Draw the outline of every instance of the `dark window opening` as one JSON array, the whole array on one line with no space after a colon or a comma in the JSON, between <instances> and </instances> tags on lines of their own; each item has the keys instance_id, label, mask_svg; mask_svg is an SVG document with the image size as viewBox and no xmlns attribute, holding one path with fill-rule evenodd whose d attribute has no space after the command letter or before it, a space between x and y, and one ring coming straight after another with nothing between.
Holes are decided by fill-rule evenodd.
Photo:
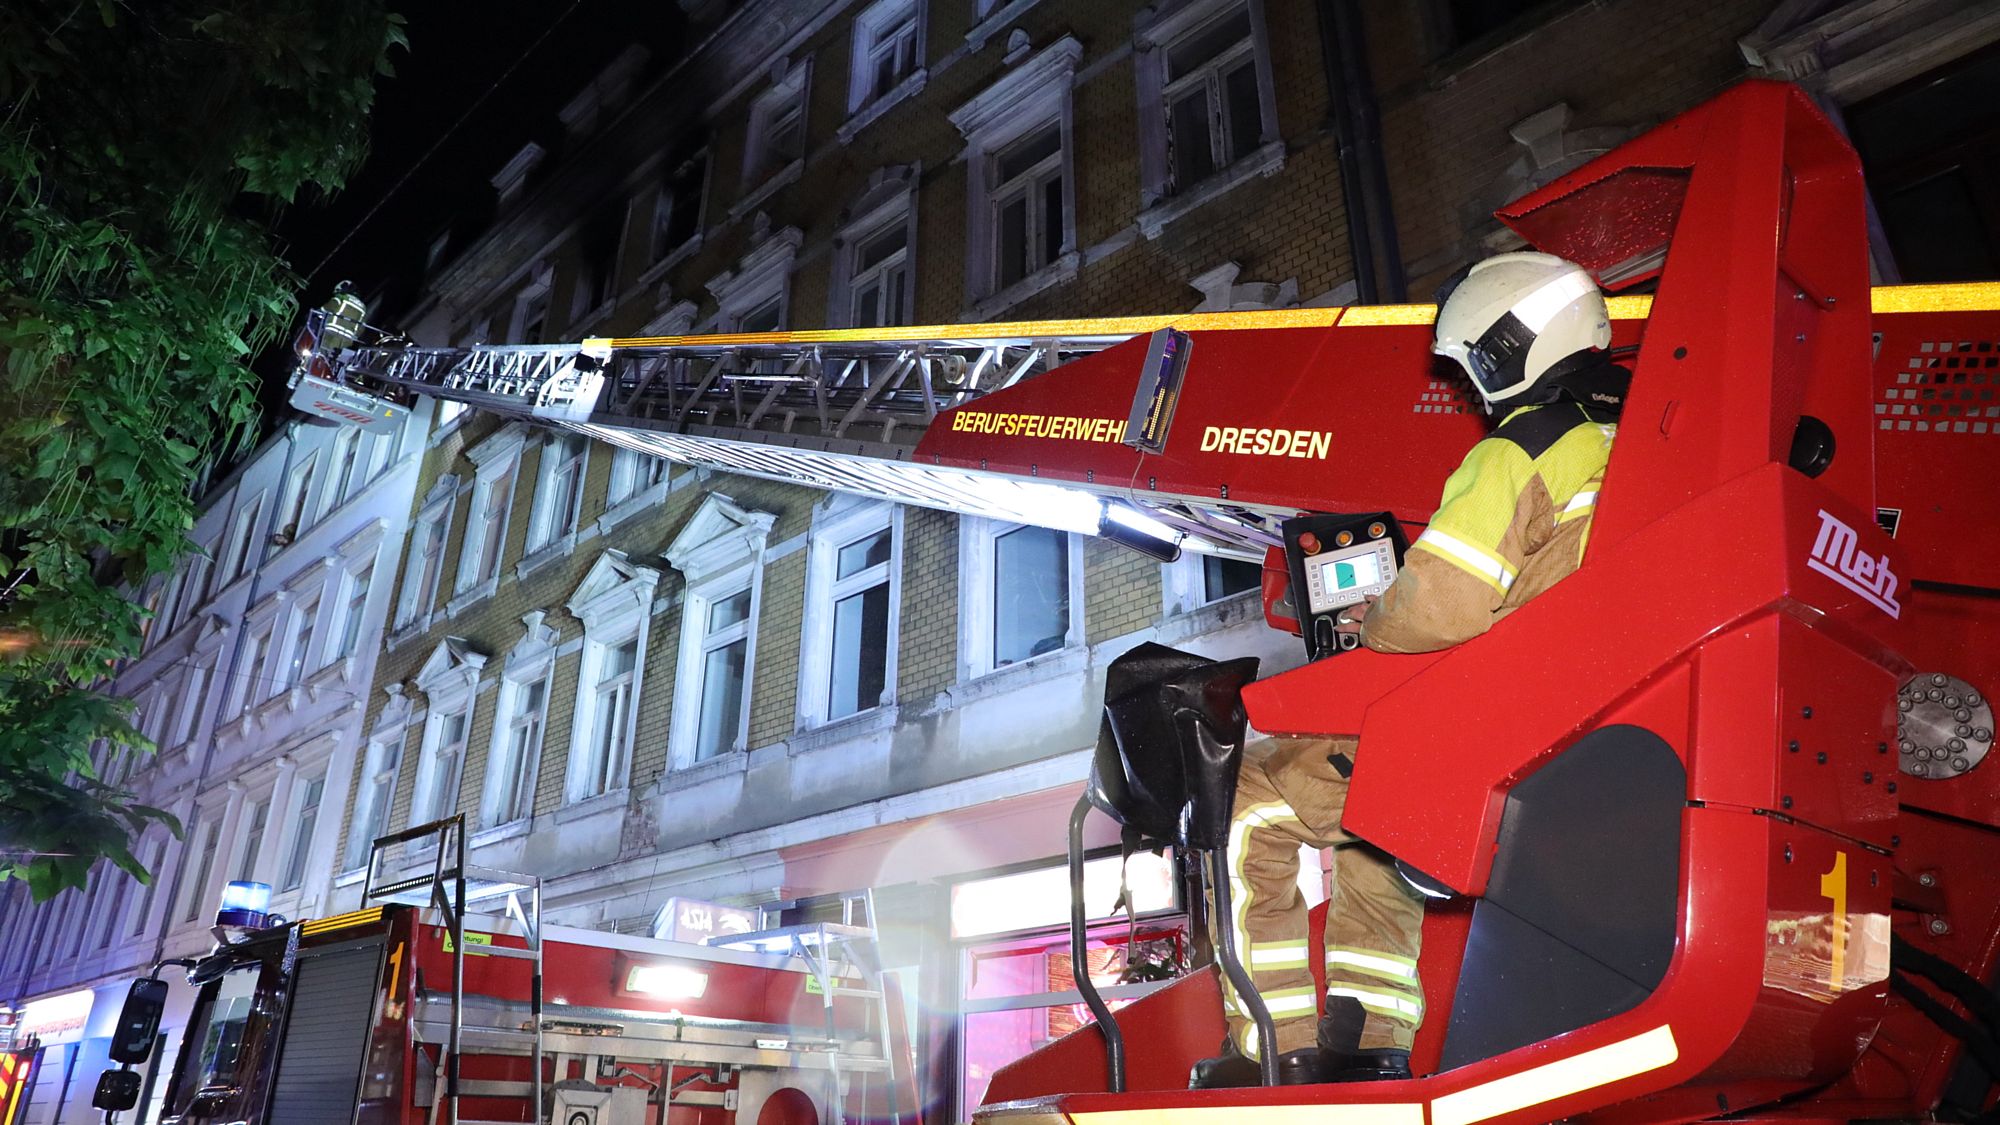
<instances>
[{"instance_id":1,"label":"dark window opening","mask_svg":"<svg viewBox=\"0 0 2000 1125\"><path fill-rule=\"evenodd\" d=\"M1861 156L1871 195L1902 280L1912 282L1951 282L1990 279L2000 274L2000 48L1988 48L1851 107L1846 114L1851 137Z\"/></svg>"}]
</instances>

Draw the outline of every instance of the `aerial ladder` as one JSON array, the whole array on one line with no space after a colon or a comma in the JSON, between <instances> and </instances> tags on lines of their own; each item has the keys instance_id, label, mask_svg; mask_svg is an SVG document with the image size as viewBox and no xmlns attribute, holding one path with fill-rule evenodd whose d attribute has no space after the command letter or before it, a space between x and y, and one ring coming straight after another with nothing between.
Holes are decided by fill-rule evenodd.
<instances>
[{"instance_id":1,"label":"aerial ladder","mask_svg":"<svg viewBox=\"0 0 2000 1125\"><path fill-rule=\"evenodd\" d=\"M1981 765L1994 738L1990 697L2000 680L2000 413L2000 284L1868 289L1861 169L1841 134L1793 87L1751 81L1651 131L1498 212L1526 243L1581 263L1613 291L1614 347L1635 352L1635 376L1582 568L1481 637L1442 654L1395 656L1319 648L1289 522L1303 513L1360 513L1391 535L1428 519L1446 475L1483 430L1464 393L1430 366L1428 306L1411 306L436 349L367 341L323 356L330 381L383 402L429 394L691 464L969 514L1102 534L1165 558L1184 549L1264 560L1266 618L1304 636L1313 661L1241 691L1250 723L1266 733L1361 736L1345 826L1452 900L1426 916L1427 1017L1408 1082L1187 1091L1187 1068L1222 1036L1217 971L1205 968L1100 1019L1123 1033L1115 1062L1109 1026L1089 1025L996 1074L979 1119L992 1125L1154 1125L1310 1121L1349 1125L1526 1125L1533 1122L1987 1120L2000 1067L2000 870L2000 775Z\"/></svg>"}]
</instances>

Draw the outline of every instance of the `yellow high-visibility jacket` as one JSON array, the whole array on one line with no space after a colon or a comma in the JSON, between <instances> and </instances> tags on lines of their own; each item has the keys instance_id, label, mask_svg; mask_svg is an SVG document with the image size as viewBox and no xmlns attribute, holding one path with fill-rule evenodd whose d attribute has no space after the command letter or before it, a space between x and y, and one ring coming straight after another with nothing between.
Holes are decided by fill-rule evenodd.
<instances>
[{"instance_id":1,"label":"yellow high-visibility jacket","mask_svg":"<svg viewBox=\"0 0 2000 1125\"><path fill-rule=\"evenodd\" d=\"M1446 483L1438 511L1406 555L1402 569L1363 621L1362 640L1370 649L1394 653L1426 652L1453 646L1484 633L1492 624L1575 570L1582 560L1597 495L1617 428L1612 415L1568 401L1515 409L1490 436L1475 445Z\"/></svg>"}]
</instances>

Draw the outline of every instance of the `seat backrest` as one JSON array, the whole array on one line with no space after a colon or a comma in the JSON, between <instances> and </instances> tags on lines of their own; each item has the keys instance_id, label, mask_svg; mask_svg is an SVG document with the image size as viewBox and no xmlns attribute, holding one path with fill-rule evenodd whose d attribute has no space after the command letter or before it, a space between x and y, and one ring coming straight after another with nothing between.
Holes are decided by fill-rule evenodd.
<instances>
[{"instance_id":1,"label":"seat backrest","mask_svg":"<svg viewBox=\"0 0 2000 1125\"><path fill-rule=\"evenodd\" d=\"M1126 827L1148 846L1175 844L1206 849L1222 846L1226 834L1246 725L1240 698L1241 688L1254 679L1258 665L1256 657L1220 662L1147 642L1116 658L1108 669L1105 707L1088 793L1093 805Z\"/></svg>"}]
</instances>

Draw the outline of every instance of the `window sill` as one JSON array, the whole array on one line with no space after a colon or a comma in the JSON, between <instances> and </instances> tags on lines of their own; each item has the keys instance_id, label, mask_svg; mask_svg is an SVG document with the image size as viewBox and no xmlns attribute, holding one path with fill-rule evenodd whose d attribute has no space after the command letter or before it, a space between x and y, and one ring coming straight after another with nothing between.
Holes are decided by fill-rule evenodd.
<instances>
[{"instance_id":1,"label":"window sill","mask_svg":"<svg viewBox=\"0 0 2000 1125\"><path fill-rule=\"evenodd\" d=\"M553 561L566 557L574 551L578 533L572 531L539 547L518 562L515 568L517 579L524 580Z\"/></svg>"},{"instance_id":2,"label":"window sill","mask_svg":"<svg viewBox=\"0 0 2000 1125\"><path fill-rule=\"evenodd\" d=\"M668 494L669 482L664 477L661 481L618 501L597 519L596 528L600 535L607 534L616 527L637 515L660 504Z\"/></svg>"},{"instance_id":3,"label":"window sill","mask_svg":"<svg viewBox=\"0 0 2000 1125\"><path fill-rule=\"evenodd\" d=\"M1191 636L1253 620L1262 620L1262 603L1260 589L1253 588L1188 608L1168 611L1161 625L1170 629L1178 636Z\"/></svg>"},{"instance_id":4,"label":"window sill","mask_svg":"<svg viewBox=\"0 0 2000 1125\"><path fill-rule=\"evenodd\" d=\"M1072 250L1045 266L965 309L959 319L964 323L977 323L993 320L1001 313L1022 301L1047 289L1074 280L1080 270L1081 256L1077 251Z\"/></svg>"},{"instance_id":5,"label":"window sill","mask_svg":"<svg viewBox=\"0 0 2000 1125\"><path fill-rule=\"evenodd\" d=\"M498 573L474 586L459 592L445 607L445 614L448 619L454 619L462 613L490 597L497 591Z\"/></svg>"},{"instance_id":6,"label":"window sill","mask_svg":"<svg viewBox=\"0 0 2000 1125\"><path fill-rule=\"evenodd\" d=\"M769 176L764 182L733 205L728 212L728 220L733 224L756 210L780 189L800 179L803 171L804 161L802 157L795 159Z\"/></svg>"},{"instance_id":7,"label":"window sill","mask_svg":"<svg viewBox=\"0 0 2000 1125\"><path fill-rule=\"evenodd\" d=\"M367 873L365 867L359 867L340 872L335 875L331 885L336 888L344 888L362 883Z\"/></svg>"},{"instance_id":8,"label":"window sill","mask_svg":"<svg viewBox=\"0 0 2000 1125\"><path fill-rule=\"evenodd\" d=\"M629 293L648 287L659 281L672 267L690 257L700 250L704 240L703 233L697 232L669 251L642 272Z\"/></svg>"},{"instance_id":9,"label":"window sill","mask_svg":"<svg viewBox=\"0 0 2000 1125\"><path fill-rule=\"evenodd\" d=\"M832 744L877 734L893 729L899 719L899 706L894 703L886 703L871 709L799 730L787 742L789 753L794 754L812 751Z\"/></svg>"},{"instance_id":10,"label":"window sill","mask_svg":"<svg viewBox=\"0 0 2000 1125\"><path fill-rule=\"evenodd\" d=\"M1273 176L1284 167L1285 147L1282 140L1274 140L1204 180L1174 195L1162 198L1148 206L1138 216L1137 225L1147 240L1157 239L1167 226L1191 212L1219 198L1252 178Z\"/></svg>"},{"instance_id":11,"label":"window sill","mask_svg":"<svg viewBox=\"0 0 2000 1125\"><path fill-rule=\"evenodd\" d=\"M987 43L1040 2L1040 0L1012 0L995 8L979 21L965 37L968 47L975 52L982 50Z\"/></svg>"},{"instance_id":12,"label":"window sill","mask_svg":"<svg viewBox=\"0 0 2000 1125\"><path fill-rule=\"evenodd\" d=\"M1079 642L1019 662L975 673L955 687L951 693L955 706L1001 694L1044 681L1078 675L1089 666L1089 650Z\"/></svg>"},{"instance_id":13,"label":"window sill","mask_svg":"<svg viewBox=\"0 0 2000 1125\"><path fill-rule=\"evenodd\" d=\"M400 646L428 632L432 621L432 615L424 614L403 623L390 633L386 642L386 649L392 652Z\"/></svg>"},{"instance_id":14,"label":"window sill","mask_svg":"<svg viewBox=\"0 0 2000 1125\"><path fill-rule=\"evenodd\" d=\"M571 798L563 805L554 810L551 817L557 825L567 824L612 810L622 811L627 805L629 794L628 787L622 787L584 798Z\"/></svg>"},{"instance_id":15,"label":"window sill","mask_svg":"<svg viewBox=\"0 0 2000 1125\"><path fill-rule=\"evenodd\" d=\"M233 741L242 738L252 727L254 715L241 713L232 719L216 727L213 736L217 742Z\"/></svg>"},{"instance_id":16,"label":"window sill","mask_svg":"<svg viewBox=\"0 0 2000 1125\"><path fill-rule=\"evenodd\" d=\"M332 685L345 683L351 679L355 663L354 657L348 656L336 659L324 666L308 678L305 685L308 697L311 702L318 702L320 695Z\"/></svg>"},{"instance_id":17,"label":"window sill","mask_svg":"<svg viewBox=\"0 0 2000 1125\"><path fill-rule=\"evenodd\" d=\"M721 777L748 771L750 755L744 751L731 749L723 752L709 759L670 769L661 782L662 789L674 789L697 785Z\"/></svg>"},{"instance_id":18,"label":"window sill","mask_svg":"<svg viewBox=\"0 0 2000 1125\"><path fill-rule=\"evenodd\" d=\"M470 849L477 849L527 835L532 825L532 818L524 816L477 831L470 835L467 842Z\"/></svg>"},{"instance_id":19,"label":"window sill","mask_svg":"<svg viewBox=\"0 0 2000 1125\"><path fill-rule=\"evenodd\" d=\"M836 135L841 144L848 144L858 132L881 117L897 104L921 91L928 82L928 68L919 67L892 88L867 104L855 109L849 119L837 129Z\"/></svg>"}]
</instances>

